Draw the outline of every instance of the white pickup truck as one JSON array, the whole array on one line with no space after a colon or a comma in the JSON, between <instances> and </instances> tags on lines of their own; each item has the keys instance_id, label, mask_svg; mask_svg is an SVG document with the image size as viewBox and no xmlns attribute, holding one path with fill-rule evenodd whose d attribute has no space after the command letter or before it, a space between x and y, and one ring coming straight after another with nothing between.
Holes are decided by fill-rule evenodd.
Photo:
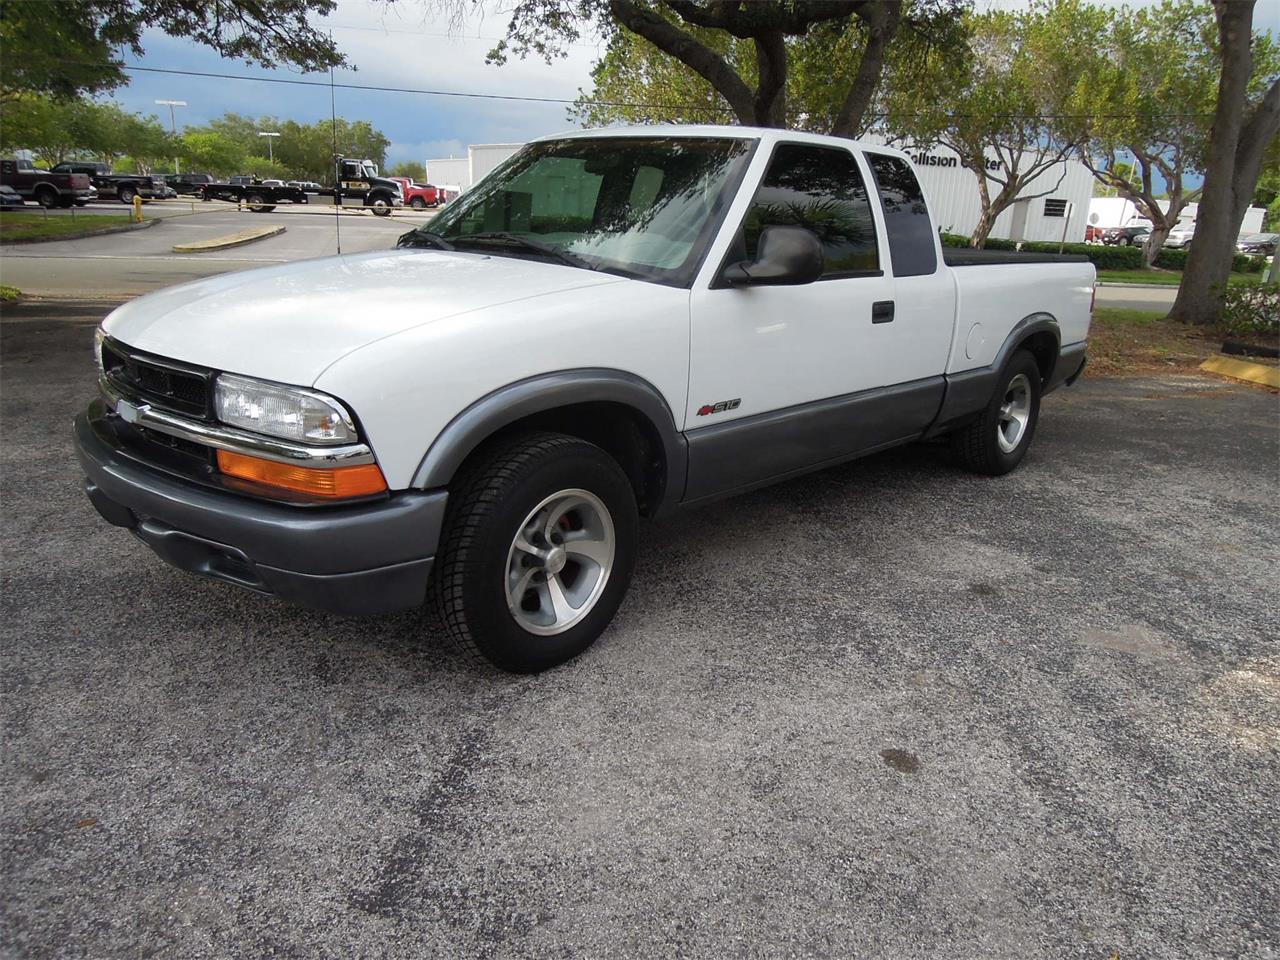
<instances>
[{"instance_id":1,"label":"white pickup truck","mask_svg":"<svg viewBox=\"0 0 1280 960\"><path fill-rule=\"evenodd\" d=\"M830 137L738 127L665 127L576 133L532 142L393 250L308 261L215 277L156 292L121 306L105 320L95 339L101 396L74 423L89 496L100 513L182 569L344 615L368 615L433 603L452 637L507 671L535 672L576 656L605 630L630 585L639 520L913 441L948 435L963 466L994 476L1016 468L1032 441L1043 395L1081 374L1096 273L1083 258L944 250L910 163L902 152Z\"/></svg>"}]
</instances>

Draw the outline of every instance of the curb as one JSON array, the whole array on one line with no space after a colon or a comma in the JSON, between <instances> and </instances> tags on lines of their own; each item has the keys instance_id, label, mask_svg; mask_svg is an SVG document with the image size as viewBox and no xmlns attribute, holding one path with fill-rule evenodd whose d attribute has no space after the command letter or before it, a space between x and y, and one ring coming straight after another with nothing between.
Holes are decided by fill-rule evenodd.
<instances>
[{"instance_id":1,"label":"curb","mask_svg":"<svg viewBox=\"0 0 1280 960\"><path fill-rule=\"evenodd\" d=\"M210 240L174 245L171 250L178 253L197 253L217 251L243 245L282 234L287 231L284 225L269 227L257 228Z\"/></svg>"},{"instance_id":2,"label":"curb","mask_svg":"<svg viewBox=\"0 0 1280 960\"><path fill-rule=\"evenodd\" d=\"M160 223L162 218L154 218L137 223L132 223L125 225L100 228L79 233L61 235L53 237L29 238L24 238L0 241L0 246L15 246L36 243L73 240L133 231L150 228Z\"/></svg>"},{"instance_id":3,"label":"curb","mask_svg":"<svg viewBox=\"0 0 1280 960\"><path fill-rule=\"evenodd\" d=\"M1201 370L1269 387L1273 389L1280 389L1280 368L1219 355L1208 358L1200 366Z\"/></svg>"}]
</instances>

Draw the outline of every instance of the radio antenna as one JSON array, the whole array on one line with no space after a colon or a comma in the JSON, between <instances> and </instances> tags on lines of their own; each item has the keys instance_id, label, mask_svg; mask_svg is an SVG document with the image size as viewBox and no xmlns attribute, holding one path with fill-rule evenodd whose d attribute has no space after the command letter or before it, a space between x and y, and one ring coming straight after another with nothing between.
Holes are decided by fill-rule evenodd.
<instances>
[{"instance_id":1,"label":"radio antenna","mask_svg":"<svg viewBox=\"0 0 1280 960\"><path fill-rule=\"evenodd\" d=\"M336 253L341 256L341 239L340 216L341 184L338 178L337 159L338 154L337 143L336 114L334 76L334 70L331 64L329 71L331 102L331 125L332 153L331 170L335 177L333 196L335 220ZM330 33L332 45L333 38L331 29Z\"/></svg>"}]
</instances>

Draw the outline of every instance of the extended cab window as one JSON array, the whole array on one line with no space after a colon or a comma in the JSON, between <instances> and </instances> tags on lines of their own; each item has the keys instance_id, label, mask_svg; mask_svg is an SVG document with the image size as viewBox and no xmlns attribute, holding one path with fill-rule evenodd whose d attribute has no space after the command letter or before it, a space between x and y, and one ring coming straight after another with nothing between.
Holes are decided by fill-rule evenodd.
<instances>
[{"instance_id":1,"label":"extended cab window","mask_svg":"<svg viewBox=\"0 0 1280 960\"><path fill-rule=\"evenodd\" d=\"M754 259L761 233L765 227L776 225L798 225L813 231L822 242L826 261L823 278L855 275L879 271L878 251L873 218L866 188L852 153L839 148L784 143L776 149L764 178L754 197L742 229L747 259Z\"/></svg>"},{"instance_id":2,"label":"extended cab window","mask_svg":"<svg viewBox=\"0 0 1280 960\"><path fill-rule=\"evenodd\" d=\"M866 153L882 204L893 271L896 277L931 275L937 271L937 261L933 225L918 181L909 164L897 157L875 153Z\"/></svg>"}]
</instances>

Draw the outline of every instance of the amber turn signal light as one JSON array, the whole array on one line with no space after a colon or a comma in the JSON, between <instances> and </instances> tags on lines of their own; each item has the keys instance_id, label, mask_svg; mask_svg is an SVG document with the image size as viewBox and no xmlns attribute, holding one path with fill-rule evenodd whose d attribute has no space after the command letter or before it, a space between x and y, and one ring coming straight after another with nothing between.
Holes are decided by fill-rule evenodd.
<instances>
[{"instance_id":1,"label":"amber turn signal light","mask_svg":"<svg viewBox=\"0 0 1280 960\"><path fill-rule=\"evenodd\" d=\"M217 453L218 468L226 475L265 485L332 499L359 497L383 492L388 488L378 466L372 464L319 469L293 465L226 451L220 449Z\"/></svg>"}]
</instances>

